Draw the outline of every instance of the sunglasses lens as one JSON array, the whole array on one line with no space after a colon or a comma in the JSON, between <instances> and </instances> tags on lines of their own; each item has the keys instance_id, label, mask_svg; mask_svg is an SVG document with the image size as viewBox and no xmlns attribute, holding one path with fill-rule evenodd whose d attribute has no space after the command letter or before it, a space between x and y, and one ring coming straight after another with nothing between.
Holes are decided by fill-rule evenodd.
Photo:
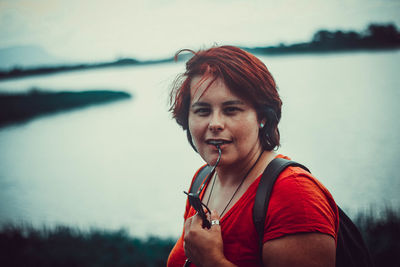
<instances>
[{"instance_id":1,"label":"sunglasses lens","mask_svg":"<svg viewBox=\"0 0 400 267\"><path fill-rule=\"evenodd\" d=\"M200 217L202 218L203 222L203 228L210 228L211 225L207 218L206 213L203 208L203 206L210 212L209 208L201 202L200 198L198 193L194 194L195 193L190 193L184 192L187 196L188 194L189 203L197 212Z\"/></svg>"},{"instance_id":2,"label":"sunglasses lens","mask_svg":"<svg viewBox=\"0 0 400 267\"><path fill-rule=\"evenodd\" d=\"M189 197L189 201L192 207L199 213L203 212L202 211L202 207L201 202L198 196L197 195L193 195Z\"/></svg>"}]
</instances>

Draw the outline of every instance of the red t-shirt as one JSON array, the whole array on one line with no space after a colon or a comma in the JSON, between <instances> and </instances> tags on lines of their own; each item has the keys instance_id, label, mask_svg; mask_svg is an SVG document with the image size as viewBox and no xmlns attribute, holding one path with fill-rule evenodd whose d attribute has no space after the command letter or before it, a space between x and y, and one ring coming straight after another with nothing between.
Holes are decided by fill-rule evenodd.
<instances>
[{"instance_id":1,"label":"red t-shirt","mask_svg":"<svg viewBox=\"0 0 400 267\"><path fill-rule=\"evenodd\" d=\"M336 239L339 225L338 209L334 200L328 190L315 178L309 173L298 167L288 167L281 173L276 181L272 191L265 223L263 242L290 234L306 232L318 232L328 234ZM225 257L233 263L239 266L262 266L259 257L258 237L253 221L252 212L257 188L260 181L261 174L234 205L220 220ZM183 233L169 255L167 267L182 267L186 259L183 247ZM193 216L196 212L187 202L184 219ZM281 154L276 157L285 157Z\"/></svg>"}]
</instances>

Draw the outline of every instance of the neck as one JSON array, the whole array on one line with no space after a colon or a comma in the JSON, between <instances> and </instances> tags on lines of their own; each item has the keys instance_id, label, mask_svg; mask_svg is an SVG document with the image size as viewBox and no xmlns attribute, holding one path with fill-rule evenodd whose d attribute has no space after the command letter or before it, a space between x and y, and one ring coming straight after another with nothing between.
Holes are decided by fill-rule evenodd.
<instances>
[{"instance_id":1,"label":"neck","mask_svg":"<svg viewBox=\"0 0 400 267\"><path fill-rule=\"evenodd\" d=\"M229 186L234 186L240 183L245 175L248 173L246 180L254 181L258 176L265 168L275 155L274 151L264 151L260 149L256 152L250 155L247 160L243 160L240 164L231 164L227 165L221 164L216 170L218 174L218 178L219 182L222 187Z\"/></svg>"}]
</instances>

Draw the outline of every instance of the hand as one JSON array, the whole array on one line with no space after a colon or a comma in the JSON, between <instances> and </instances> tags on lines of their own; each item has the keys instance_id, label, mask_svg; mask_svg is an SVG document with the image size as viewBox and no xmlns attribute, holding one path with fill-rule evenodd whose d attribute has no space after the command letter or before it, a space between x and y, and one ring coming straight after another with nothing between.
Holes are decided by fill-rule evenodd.
<instances>
[{"instance_id":1,"label":"hand","mask_svg":"<svg viewBox=\"0 0 400 267\"><path fill-rule=\"evenodd\" d=\"M186 220L184 230L184 250L187 257L197 266L216 266L220 262L226 260L223 251L223 243L220 225L216 224L212 225L210 229L202 228L202 220L200 216L196 214ZM211 211L210 221L221 219L220 218L216 211Z\"/></svg>"}]
</instances>

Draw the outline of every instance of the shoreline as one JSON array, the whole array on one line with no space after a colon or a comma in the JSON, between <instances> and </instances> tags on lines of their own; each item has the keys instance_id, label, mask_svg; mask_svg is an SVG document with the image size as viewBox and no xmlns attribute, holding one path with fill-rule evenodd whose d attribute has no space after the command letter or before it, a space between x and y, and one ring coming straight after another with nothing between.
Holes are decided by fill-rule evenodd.
<instances>
[{"instance_id":1,"label":"shoreline","mask_svg":"<svg viewBox=\"0 0 400 267\"><path fill-rule=\"evenodd\" d=\"M52 114L58 112L64 112L69 110L81 108L89 106L107 103L120 100L128 99L132 97L131 95L125 92L106 90L100 90L73 92L63 91L65 92L48 92L38 89L32 89L27 93L0 93L0 127L8 126L8 125L16 123L22 123L30 120L36 117L48 114Z\"/></svg>"},{"instance_id":2,"label":"shoreline","mask_svg":"<svg viewBox=\"0 0 400 267\"><path fill-rule=\"evenodd\" d=\"M305 54L316 54L335 53L365 51L371 52L375 51L396 50L400 49L400 33L395 25L389 23L385 24L377 24L371 23L365 30L361 32L337 30L335 31L321 30L317 31L309 41L297 43L289 44L280 43L279 45L253 47L238 45L243 49L251 53L260 55L277 56L281 56ZM161 59L141 61L133 58L121 58L111 62L91 63L87 63L64 65L63 64L32 67L25 68L16 66L7 70L0 70L0 80L14 79L36 75L45 75L69 71L78 71L91 69L115 67L138 66L157 64L169 63L174 61L174 57ZM178 61L186 60L191 53L180 54Z\"/></svg>"}]
</instances>

